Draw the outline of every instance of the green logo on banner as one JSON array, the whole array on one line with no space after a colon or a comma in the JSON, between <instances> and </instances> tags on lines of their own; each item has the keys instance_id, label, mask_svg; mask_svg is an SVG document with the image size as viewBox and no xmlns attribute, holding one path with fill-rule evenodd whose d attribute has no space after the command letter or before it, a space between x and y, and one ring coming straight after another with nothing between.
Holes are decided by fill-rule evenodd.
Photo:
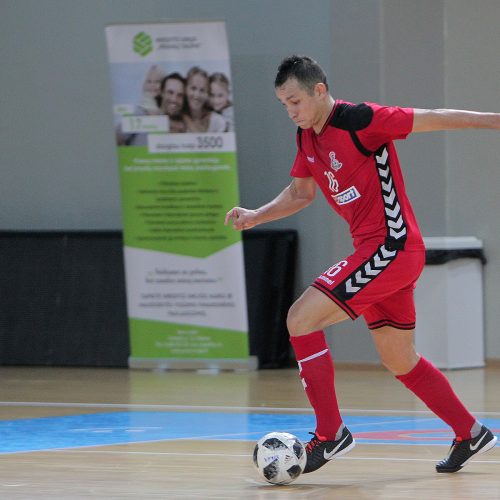
<instances>
[{"instance_id":1,"label":"green logo on banner","mask_svg":"<svg viewBox=\"0 0 500 500\"><path fill-rule=\"evenodd\" d=\"M147 33L141 32L134 37L133 42L133 50L141 56L145 56L152 52L153 48L153 41L151 37Z\"/></svg>"}]
</instances>

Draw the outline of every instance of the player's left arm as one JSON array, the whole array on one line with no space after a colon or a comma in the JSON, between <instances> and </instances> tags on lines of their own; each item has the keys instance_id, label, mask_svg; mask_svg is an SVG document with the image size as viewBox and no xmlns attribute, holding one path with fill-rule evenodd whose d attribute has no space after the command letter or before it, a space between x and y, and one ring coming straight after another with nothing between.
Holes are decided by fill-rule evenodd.
<instances>
[{"instance_id":1,"label":"player's left arm","mask_svg":"<svg viewBox=\"0 0 500 500\"><path fill-rule=\"evenodd\" d=\"M423 109L413 108L414 116L412 132L425 132L442 130L465 129L500 129L500 113L488 113L464 110L442 109Z\"/></svg>"}]
</instances>

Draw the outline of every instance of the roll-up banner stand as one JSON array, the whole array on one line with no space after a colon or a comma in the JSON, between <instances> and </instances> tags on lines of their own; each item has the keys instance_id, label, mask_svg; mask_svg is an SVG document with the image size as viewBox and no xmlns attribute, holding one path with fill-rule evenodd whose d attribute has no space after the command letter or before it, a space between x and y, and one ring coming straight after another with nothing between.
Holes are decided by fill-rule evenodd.
<instances>
[{"instance_id":1,"label":"roll-up banner stand","mask_svg":"<svg viewBox=\"0 0 500 500\"><path fill-rule=\"evenodd\" d=\"M133 368L198 369L254 369L257 364L255 358L249 356L248 327L242 235L223 223L226 211L239 203L236 146L231 98L231 77L228 44L224 22L169 22L165 23L112 25L105 28L109 57L124 230L124 251L131 352L128 365Z\"/></svg>"}]
</instances>

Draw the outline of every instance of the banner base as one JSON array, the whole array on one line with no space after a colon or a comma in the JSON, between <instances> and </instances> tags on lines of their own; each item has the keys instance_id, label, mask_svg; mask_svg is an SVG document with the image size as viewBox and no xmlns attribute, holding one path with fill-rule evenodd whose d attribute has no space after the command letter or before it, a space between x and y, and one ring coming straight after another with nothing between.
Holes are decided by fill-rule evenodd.
<instances>
[{"instance_id":1,"label":"banner base","mask_svg":"<svg viewBox=\"0 0 500 500\"><path fill-rule=\"evenodd\" d=\"M134 369L169 370L210 370L219 371L223 370L234 371L253 371L258 369L258 360L256 356L250 356L249 358L243 359L230 359L226 358L212 359L192 359L188 358L184 359L180 358L171 359L163 358L147 358L129 357L128 362L129 368Z\"/></svg>"}]
</instances>

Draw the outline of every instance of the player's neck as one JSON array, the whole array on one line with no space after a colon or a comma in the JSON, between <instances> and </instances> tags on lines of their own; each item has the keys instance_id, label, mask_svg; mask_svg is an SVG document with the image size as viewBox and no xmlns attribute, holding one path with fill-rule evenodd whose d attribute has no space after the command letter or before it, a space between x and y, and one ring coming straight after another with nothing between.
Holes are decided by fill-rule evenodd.
<instances>
[{"instance_id":1,"label":"player's neck","mask_svg":"<svg viewBox=\"0 0 500 500\"><path fill-rule=\"evenodd\" d=\"M320 111L318 119L313 127L314 133L318 134L322 131L335 105L335 99L330 95L327 101Z\"/></svg>"}]
</instances>

